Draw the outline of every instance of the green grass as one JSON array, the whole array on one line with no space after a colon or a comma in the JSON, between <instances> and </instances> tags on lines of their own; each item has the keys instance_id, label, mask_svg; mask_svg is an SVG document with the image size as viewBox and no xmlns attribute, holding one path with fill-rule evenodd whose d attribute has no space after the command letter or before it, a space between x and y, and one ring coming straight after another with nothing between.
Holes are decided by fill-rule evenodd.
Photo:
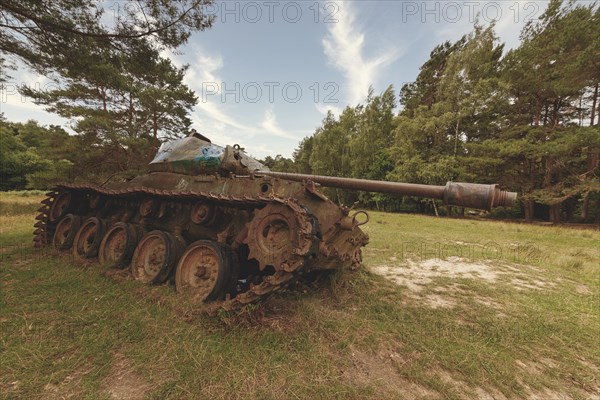
<instances>
[{"instance_id":1,"label":"green grass","mask_svg":"<svg viewBox=\"0 0 600 400\"><path fill-rule=\"evenodd\" d=\"M0 192L0 215L4 217L8 216L32 214L41 207L40 201L44 196L44 191L30 190L27 191Z\"/></svg>"},{"instance_id":2,"label":"green grass","mask_svg":"<svg viewBox=\"0 0 600 400\"><path fill-rule=\"evenodd\" d=\"M65 397L99 399L118 397L235 399L354 398L493 398L592 398L599 396L600 347L596 341L600 331L599 231L379 213L371 213L371 222L365 227L372 240L363 253L366 268L360 271L337 273L319 284L321 290L305 287L274 296L263 303L237 313L220 313L212 318L197 311L168 286L147 287L92 263L83 265L49 250L34 252L30 245L35 213L22 204L41 200L39 196L0 195L2 210L12 207L13 212L0 212L2 260L0 268L0 397L20 399ZM514 286L508 273L494 281L436 276L417 293L368 271L383 264L401 268L408 262L459 255L468 262L515 266L527 282L549 282L545 288L524 290ZM433 308L427 301L432 295L450 301L451 307ZM493 307L481 303L486 298Z\"/></svg>"}]
</instances>

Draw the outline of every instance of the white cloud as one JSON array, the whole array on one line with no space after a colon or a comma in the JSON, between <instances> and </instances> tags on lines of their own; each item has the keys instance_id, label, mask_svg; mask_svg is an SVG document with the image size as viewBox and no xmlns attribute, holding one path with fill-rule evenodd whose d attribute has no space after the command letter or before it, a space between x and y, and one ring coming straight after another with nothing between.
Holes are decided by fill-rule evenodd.
<instances>
[{"instance_id":1,"label":"white cloud","mask_svg":"<svg viewBox=\"0 0 600 400\"><path fill-rule=\"evenodd\" d=\"M316 103L315 106L318 112L319 111L322 115L326 116L329 110L330 111L335 115L333 116L338 116L342 113L343 109L339 107L325 104L321 103Z\"/></svg>"},{"instance_id":2,"label":"white cloud","mask_svg":"<svg viewBox=\"0 0 600 400\"><path fill-rule=\"evenodd\" d=\"M268 108L265 113L264 118L260 126L262 128L263 128L265 133L292 140L297 141L300 139L284 130L278 125L275 114L272 108Z\"/></svg>"},{"instance_id":3,"label":"white cloud","mask_svg":"<svg viewBox=\"0 0 600 400\"><path fill-rule=\"evenodd\" d=\"M233 118L226 113L221 108L217 103L208 101L204 102L200 101L196 107L200 109L206 113L210 118L221 123L237 129L243 131L250 133L255 129L247 125L237 122L235 118Z\"/></svg>"},{"instance_id":4,"label":"white cloud","mask_svg":"<svg viewBox=\"0 0 600 400\"><path fill-rule=\"evenodd\" d=\"M12 78L0 86L0 111L10 122L25 122L32 119L39 121L41 125L52 124L61 125L69 132L70 120L46 111L44 106L36 104L32 98L21 95L18 91L20 87L27 86L37 90L49 90L58 88L57 84L45 77L29 70L23 64L17 63L18 69L14 71L9 71Z\"/></svg>"},{"instance_id":5,"label":"white cloud","mask_svg":"<svg viewBox=\"0 0 600 400\"><path fill-rule=\"evenodd\" d=\"M299 142L299 137L279 126L276 115L272 107L267 108L261 121L257 125L242 123L238 117L230 115L226 110L226 103L222 102L221 89L223 80L219 73L224 65L223 57L219 54L210 55L203 51L197 50L197 55L187 72L184 81L189 87L197 93L199 100L192 117L193 123L199 131L205 134L219 145L238 143L257 156L264 156L272 153L264 143L271 143L273 147L288 148L283 144L272 139L276 137ZM265 139L260 141L255 138L260 137Z\"/></svg>"},{"instance_id":6,"label":"white cloud","mask_svg":"<svg viewBox=\"0 0 600 400\"><path fill-rule=\"evenodd\" d=\"M217 71L223 68L224 63L221 55L212 56L204 54L199 54L196 59L192 67L186 76L187 85L194 85L198 86L199 82L201 87L203 84L210 83L220 84L221 80L216 74Z\"/></svg>"},{"instance_id":7,"label":"white cloud","mask_svg":"<svg viewBox=\"0 0 600 400\"><path fill-rule=\"evenodd\" d=\"M380 55L367 60L363 54L365 42L365 35L356 24L356 13L350 1L337 1L336 4L339 11L335 17L339 16L337 23L328 24L328 34L322 41L324 52L330 63L344 74L349 95L349 103L355 104L364 100L368 93L369 86L374 84L382 69L397 59L399 55L397 49L387 49Z\"/></svg>"},{"instance_id":8,"label":"white cloud","mask_svg":"<svg viewBox=\"0 0 600 400\"><path fill-rule=\"evenodd\" d=\"M222 108L220 104L221 101L220 90L222 80L218 75L218 71L224 66L223 57L219 54L213 56L206 54L203 51L197 50L198 55L188 70L184 78L184 83L198 94L199 100L196 106L196 110L201 110L204 115L209 118L201 119L196 114L194 120L203 124L200 128L203 130L213 128L221 133L225 125L250 134L256 130L251 127L241 123L226 113Z\"/></svg>"}]
</instances>

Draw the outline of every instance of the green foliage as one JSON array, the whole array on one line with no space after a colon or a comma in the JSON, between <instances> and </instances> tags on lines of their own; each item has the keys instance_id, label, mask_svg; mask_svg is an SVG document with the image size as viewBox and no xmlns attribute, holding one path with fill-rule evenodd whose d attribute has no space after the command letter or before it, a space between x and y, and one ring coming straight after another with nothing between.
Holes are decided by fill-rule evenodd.
<instances>
[{"instance_id":1,"label":"green foliage","mask_svg":"<svg viewBox=\"0 0 600 400\"><path fill-rule=\"evenodd\" d=\"M47 106L48 110L76 121L73 128L78 134L96 137L98 145L117 146L126 152L130 149L128 141L142 138L157 147L159 138L168 138L179 137L188 131L191 123L188 115L197 101L197 96L182 82L187 66L178 69L167 59L160 57L159 51L146 42L140 41L124 52L109 48L83 48L78 50L84 53L91 65L83 69L70 69L66 72L57 89L46 91L24 88L24 94L34 98L41 104Z\"/></svg>"},{"instance_id":2,"label":"green foliage","mask_svg":"<svg viewBox=\"0 0 600 400\"><path fill-rule=\"evenodd\" d=\"M564 5L558 0L552 0L543 16L537 21L530 21L524 29L521 35L523 43L519 48L512 50L506 55L503 68L504 78L510 82L512 96L514 100L511 111L520 117L520 123L558 127L560 125L565 125L575 118L581 119L586 114L593 114L592 109L578 104L586 89L597 85L600 79L600 54L599 11L596 3L586 6L570 2Z\"/></svg>"},{"instance_id":3,"label":"green foliage","mask_svg":"<svg viewBox=\"0 0 600 400\"><path fill-rule=\"evenodd\" d=\"M282 157L280 154L275 157L268 156L263 160L259 161L270 169L270 170L280 172L296 172L296 169L293 160L288 158Z\"/></svg>"},{"instance_id":4,"label":"green foliage","mask_svg":"<svg viewBox=\"0 0 600 400\"><path fill-rule=\"evenodd\" d=\"M346 177L443 185L447 180L495 183L519 192L526 211L533 201L547 205L562 205L568 216L578 207L584 216L597 215L597 203L588 201L599 191L600 127L600 9L597 3L587 4L551 0L540 19L529 22L521 32L522 45L505 53L493 26L476 23L472 32L454 43L446 42L435 47L414 81L403 86L399 94L400 113L396 113L396 97L392 85L377 96L371 88L364 104L345 108L338 117L329 112L312 136L302 139L291 160L279 156L266 158L263 163L273 170ZM14 29L3 27L0 48L57 78L57 89L46 92L23 89L51 111L74 120L75 138L57 127L41 127L34 123L6 125L11 129L2 133L2 181L5 188L45 187L72 168L84 179L100 181L113 174L130 175L144 168L161 140L186 133L190 125L189 113L198 98L182 81L187 67L178 68L159 54L161 49L182 44L191 31L208 27L211 21L202 16L197 3L182 2L169 8L164 1L142 1L139 7L149 7L150 22L141 21L136 13L126 25L108 28L97 25L102 12L93 15L90 1L79 2L80 11L61 0L43 10L39 4L0 5L14 19L17 7L25 11L18 23L41 22L30 11L38 11L46 24L26 32L23 43L14 43ZM326 193L338 202L390 210L404 209L411 203L423 208L426 203L379 194L326 189ZM151 41L146 30L175 17L186 8L193 12L183 23L157 33ZM51 43L74 42L54 54L47 49L37 54L39 35L46 35ZM59 29L57 21L67 27Z\"/></svg>"},{"instance_id":5,"label":"green foliage","mask_svg":"<svg viewBox=\"0 0 600 400\"><path fill-rule=\"evenodd\" d=\"M186 0L175 3L163 0L147 0L125 4L117 2L109 7L91 0L24 1L0 2L4 23L0 24L0 67L15 68L7 60L18 60L53 81L52 89L48 91L23 87L22 94L33 98L49 111L72 120L72 127L79 137L72 138L65 132L61 135L46 131L59 129L28 126L21 129L23 145L37 149L36 155L56 163L42 165L24 151L11 150L3 177L9 187L24 185L26 174L34 186L51 184L53 175L63 175L73 166L81 177L102 177L132 169L136 170L149 161L162 139L183 136L191 125L189 114L197 100L196 95L182 82L188 66L176 67L169 59L159 56L164 49L175 49L186 42L191 33L211 27L212 17L205 15L203 8L212 0ZM8 77L3 71L0 82Z\"/></svg>"},{"instance_id":6,"label":"green foliage","mask_svg":"<svg viewBox=\"0 0 600 400\"><path fill-rule=\"evenodd\" d=\"M27 185L28 188L43 189L48 189L60 182L64 182L67 177L73 177L73 169L74 163L69 160L62 159L57 161L48 163L43 170L30 173L26 175Z\"/></svg>"},{"instance_id":7,"label":"green foliage","mask_svg":"<svg viewBox=\"0 0 600 400\"><path fill-rule=\"evenodd\" d=\"M503 55L503 46L494 32L494 23L486 27L476 23L473 32L454 43L446 42L434 48L415 81L402 87L400 93L401 113L394 115L395 100L391 87L379 96L369 94L366 104L346 108L337 119L329 113L313 136L305 139L294 154L296 170L307 173L441 185L450 180L495 183L520 193L521 199L546 204L560 204L570 199L580 199L598 191L600 143L599 125L595 122L600 106L600 10L597 4L586 5L552 0L540 20L531 22L522 30L522 45ZM404 206L396 199L386 195L332 191L335 198L346 203L358 200L364 205L398 210ZM516 208L503 214L515 217ZM573 211L570 200L567 215Z\"/></svg>"},{"instance_id":8,"label":"green foliage","mask_svg":"<svg viewBox=\"0 0 600 400\"><path fill-rule=\"evenodd\" d=\"M299 172L333 176L376 179L385 179L387 174L392 167L393 156L388 153L394 138L394 110L396 102L392 85L391 86L379 96L375 96L371 88L366 105L346 108L337 119L330 111L312 137L304 139L294 154L294 161ZM378 195L376 199L367 193L358 193L340 190L327 190L329 195L344 204L351 204L359 200L366 204L385 202L390 197Z\"/></svg>"},{"instance_id":9,"label":"green foliage","mask_svg":"<svg viewBox=\"0 0 600 400\"><path fill-rule=\"evenodd\" d=\"M211 4L211 0L184 0L176 2L165 0L145 0L128 3L116 3L106 7L94 0L44 0L38 1L20 0L0 1L0 11L4 20L0 27L0 49L3 55L8 54L26 63L40 73L54 72L61 76L85 68L95 69L93 64L81 49L108 48L125 49L139 42L151 42L158 48L176 48L185 43L193 31L204 30L212 25L213 17L204 14L204 7ZM95 68L98 73L102 68Z\"/></svg>"},{"instance_id":10,"label":"green foliage","mask_svg":"<svg viewBox=\"0 0 600 400\"><path fill-rule=\"evenodd\" d=\"M28 147L22 137L20 137L18 129L7 123L2 119L0 119L0 190L6 190L21 189L25 188L27 182L26 175L45 170L50 167L51 162L38 154L34 147Z\"/></svg>"},{"instance_id":11,"label":"green foliage","mask_svg":"<svg viewBox=\"0 0 600 400\"><path fill-rule=\"evenodd\" d=\"M312 152L314 140L314 136L310 136L303 139L300 143L297 149L293 152L293 162L296 172L306 174L312 173L312 169L310 163L310 159Z\"/></svg>"},{"instance_id":12,"label":"green foliage","mask_svg":"<svg viewBox=\"0 0 600 400\"><path fill-rule=\"evenodd\" d=\"M58 126L43 127L33 120L25 123L10 123L0 118L0 157L2 168L2 173L0 182L2 190L8 190L28 188L41 189L48 189L58 182L71 181L75 178L100 182L117 171L135 168L140 168L146 165L127 164L125 159L126 155L121 148L109 148L98 146L95 136L72 136ZM136 157L146 159L150 146L129 141L136 151L142 151ZM106 160L107 150L111 150L109 161Z\"/></svg>"},{"instance_id":13,"label":"green foliage","mask_svg":"<svg viewBox=\"0 0 600 400\"><path fill-rule=\"evenodd\" d=\"M464 35L460 40L453 44L447 41L442 44L435 47L430 54L430 59L426 61L420 69L420 72L415 82L404 84L400 92L400 104L405 107L403 113L412 116L412 111L420 106L425 106L430 109L437 101L439 90L439 82L440 78L444 73L449 57L454 53L464 47L467 39Z\"/></svg>"}]
</instances>

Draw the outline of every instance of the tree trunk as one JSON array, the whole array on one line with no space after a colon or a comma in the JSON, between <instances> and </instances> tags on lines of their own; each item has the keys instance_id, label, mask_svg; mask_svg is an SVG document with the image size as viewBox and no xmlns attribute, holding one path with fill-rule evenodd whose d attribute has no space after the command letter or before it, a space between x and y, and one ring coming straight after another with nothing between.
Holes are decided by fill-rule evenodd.
<instances>
[{"instance_id":1,"label":"tree trunk","mask_svg":"<svg viewBox=\"0 0 600 400\"><path fill-rule=\"evenodd\" d=\"M464 217L465 213L465 207L461 207L460 212L460 216L463 217Z\"/></svg>"},{"instance_id":2,"label":"tree trunk","mask_svg":"<svg viewBox=\"0 0 600 400\"><path fill-rule=\"evenodd\" d=\"M459 138L459 133L460 113L457 118L458 118L455 128L455 136L454 153L454 157L456 157L457 153L458 144Z\"/></svg>"},{"instance_id":3,"label":"tree trunk","mask_svg":"<svg viewBox=\"0 0 600 400\"><path fill-rule=\"evenodd\" d=\"M586 219L587 220L589 213L589 193L586 193L586 194L583 201L581 212L581 219L584 223Z\"/></svg>"},{"instance_id":4,"label":"tree trunk","mask_svg":"<svg viewBox=\"0 0 600 400\"><path fill-rule=\"evenodd\" d=\"M583 118L584 120L583 111L582 103L583 101L583 93L579 98L579 125L580 127L583 126Z\"/></svg>"},{"instance_id":5,"label":"tree trunk","mask_svg":"<svg viewBox=\"0 0 600 400\"><path fill-rule=\"evenodd\" d=\"M156 113L153 113L153 135L155 140L157 139L158 127L157 117Z\"/></svg>"},{"instance_id":6,"label":"tree trunk","mask_svg":"<svg viewBox=\"0 0 600 400\"><path fill-rule=\"evenodd\" d=\"M550 206L550 219L553 224L558 224L560 223L561 215L561 203L557 203L559 204L554 204Z\"/></svg>"},{"instance_id":7,"label":"tree trunk","mask_svg":"<svg viewBox=\"0 0 600 400\"><path fill-rule=\"evenodd\" d=\"M543 179L542 183L543 187L551 186L552 182L553 159L542 155L541 160L542 166L545 170Z\"/></svg>"},{"instance_id":8,"label":"tree trunk","mask_svg":"<svg viewBox=\"0 0 600 400\"><path fill-rule=\"evenodd\" d=\"M560 120L559 116L559 112L562 100L558 98L554 101L553 110L552 127L555 128L558 126Z\"/></svg>"},{"instance_id":9,"label":"tree trunk","mask_svg":"<svg viewBox=\"0 0 600 400\"><path fill-rule=\"evenodd\" d=\"M129 92L129 102L128 117L129 131L128 133L130 137L134 137L133 130L133 96L131 92Z\"/></svg>"},{"instance_id":10,"label":"tree trunk","mask_svg":"<svg viewBox=\"0 0 600 400\"><path fill-rule=\"evenodd\" d=\"M106 92L104 87L102 86L100 90L101 90L101 95L103 103L103 109L106 113L107 109Z\"/></svg>"},{"instance_id":11,"label":"tree trunk","mask_svg":"<svg viewBox=\"0 0 600 400\"><path fill-rule=\"evenodd\" d=\"M591 112L590 123L591 126L594 126L594 123L596 111L597 102L599 89L599 84L598 82L595 86L594 91L594 95L593 95ZM600 120L600 112L599 114L599 122Z\"/></svg>"},{"instance_id":12,"label":"tree trunk","mask_svg":"<svg viewBox=\"0 0 600 400\"><path fill-rule=\"evenodd\" d=\"M566 220L567 222L572 221L573 221L574 212L577 205L577 197L571 197L565 201L565 208Z\"/></svg>"},{"instance_id":13,"label":"tree trunk","mask_svg":"<svg viewBox=\"0 0 600 400\"><path fill-rule=\"evenodd\" d=\"M531 200L525 200L524 205L525 222L530 223L533 221L534 206L534 202Z\"/></svg>"}]
</instances>

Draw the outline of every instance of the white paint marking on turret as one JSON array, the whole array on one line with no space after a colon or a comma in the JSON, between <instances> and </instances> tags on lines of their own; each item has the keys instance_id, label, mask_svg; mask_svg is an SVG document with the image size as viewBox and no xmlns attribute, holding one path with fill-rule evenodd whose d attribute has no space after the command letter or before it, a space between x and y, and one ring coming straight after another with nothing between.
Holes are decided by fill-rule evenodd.
<instances>
[{"instance_id":1,"label":"white paint marking on turret","mask_svg":"<svg viewBox=\"0 0 600 400\"><path fill-rule=\"evenodd\" d=\"M227 179L225 180L223 180L223 184L221 190L221 192L222 194L229 193L229 189L228 187L230 183L231 180Z\"/></svg>"},{"instance_id":2,"label":"white paint marking on turret","mask_svg":"<svg viewBox=\"0 0 600 400\"><path fill-rule=\"evenodd\" d=\"M175 188L179 190L183 190L187 189L189 185L188 181L184 178L182 178L177 184Z\"/></svg>"}]
</instances>

